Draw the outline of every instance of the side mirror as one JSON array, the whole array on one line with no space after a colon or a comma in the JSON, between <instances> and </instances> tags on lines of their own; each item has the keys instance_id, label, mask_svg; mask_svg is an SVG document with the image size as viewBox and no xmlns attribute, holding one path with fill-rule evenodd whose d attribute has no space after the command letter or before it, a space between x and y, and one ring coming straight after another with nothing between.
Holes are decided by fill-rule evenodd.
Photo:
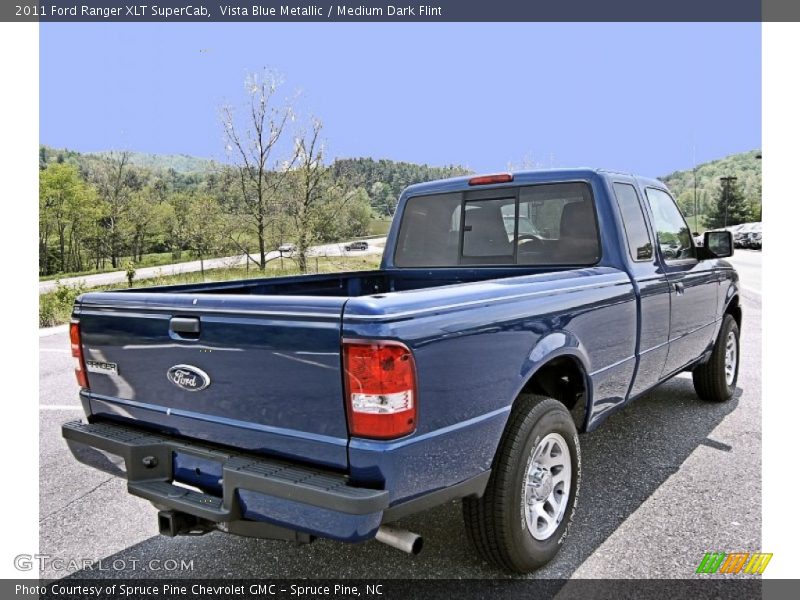
<instances>
[{"instance_id":1,"label":"side mirror","mask_svg":"<svg viewBox=\"0 0 800 600\"><path fill-rule=\"evenodd\" d=\"M733 234L729 231L707 231L704 235L704 241L703 254L702 258L725 258L733 255Z\"/></svg>"}]
</instances>

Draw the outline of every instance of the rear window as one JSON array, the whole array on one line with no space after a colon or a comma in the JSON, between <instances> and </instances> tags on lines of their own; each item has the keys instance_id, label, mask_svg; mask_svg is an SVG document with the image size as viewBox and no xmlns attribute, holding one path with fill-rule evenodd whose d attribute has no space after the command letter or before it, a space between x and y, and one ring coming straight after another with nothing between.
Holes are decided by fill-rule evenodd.
<instances>
[{"instance_id":1,"label":"rear window","mask_svg":"<svg viewBox=\"0 0 800 600\"><path fill-rule=\"evenodd\" d=\"M581 181L572 183L541 184L511 189L481 190L413 197L408 200L402 218L395 255L395 264L400 267L438 267L492 265L572 265L583 266L595 264L600 259L600 245L593 197L589 186Z\"/></svg>"}]
</instances>

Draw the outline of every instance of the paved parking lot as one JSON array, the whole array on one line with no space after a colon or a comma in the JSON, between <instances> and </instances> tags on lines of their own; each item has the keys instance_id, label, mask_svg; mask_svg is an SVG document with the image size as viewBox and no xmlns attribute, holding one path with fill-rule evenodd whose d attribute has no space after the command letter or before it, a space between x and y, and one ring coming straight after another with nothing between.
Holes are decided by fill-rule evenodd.
<instances>
[{"instance_id":1,"label":"paved parking lot","mask_svg":"<svg viewBox=\"0 0 800 600\"><path fill-rule=\"evenodd\" d=\"M740 269L743 286L744 325L741 344L742 364L736 398L719 406L697 400L689 377L678 377L610 418L597 432L582 436L584 478L577 517L569 540L555 561L532 577L685 577L691 575L705 552L759 549L761 536L761 253L739 250L733 260ZM214 533L200 537L168 538L157 536L156 512L148 502L127 495L124 482L75 463L60 437L60 423L80 416L66 332L40 337L40 553L66 560L65 570L48 565L42 577L154 577L179 575L197 577L418 577L451 578L495 577L500 575L476 558L465 537L459 503L452 503L403 520L402 525L426 537L423 554L413 558L376 542L353 546L321 540L309 546L296 547L286 543L240 538ZM172 571L173 561L192 562L192 570ZM78 569L80 560L91 560L91 568Z\"/></svg>"}]
</instances>

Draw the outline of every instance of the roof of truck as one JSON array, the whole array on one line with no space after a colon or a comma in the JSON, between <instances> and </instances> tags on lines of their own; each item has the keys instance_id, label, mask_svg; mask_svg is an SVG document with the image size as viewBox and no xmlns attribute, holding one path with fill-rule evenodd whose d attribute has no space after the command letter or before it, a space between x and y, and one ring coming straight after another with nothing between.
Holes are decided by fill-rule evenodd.
<instances>
[{"instance_id":1,"label":"roof of truck","mask_svg":"<svg viewBox=\"0 0 800 600\"><path fill-rule=\"evenodd\" d=\"M601 168L583 167L576 167L572 168L555 168L513 171L505 172L513 176L513 182L506 182L479 186L471 189L478 189L532 183L543 182L560 179L586 179L598 176L606 177L621 176L628 178L634 178L644 185L660 187L665 187L664 183L654 178L642 177L629 173ZM459 191L470 188L469 181L482 174L473 174L459 177L429 181L411 185L406 188L403 195L415 195L452 192Z\"/></svg>"}]
</instances>

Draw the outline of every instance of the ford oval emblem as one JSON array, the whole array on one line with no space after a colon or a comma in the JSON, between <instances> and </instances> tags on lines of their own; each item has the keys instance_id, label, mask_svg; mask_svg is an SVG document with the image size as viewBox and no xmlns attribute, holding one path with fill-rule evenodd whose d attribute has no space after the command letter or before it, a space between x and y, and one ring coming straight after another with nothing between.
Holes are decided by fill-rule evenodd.
<instances>
[{"instance_id":1,"label":"ford oval emblem","mask_svg":"<svg viewBox=\"0 0 800 600\"><path fill-rule=\"evenodd\" d=\"M205 372L197 367L191 365L181 364L171 367L167 372L167 377L171 383L184 390L193 392L200 391L208 387L211 382L209 375Z\"/></svg>"}]
</instances>

